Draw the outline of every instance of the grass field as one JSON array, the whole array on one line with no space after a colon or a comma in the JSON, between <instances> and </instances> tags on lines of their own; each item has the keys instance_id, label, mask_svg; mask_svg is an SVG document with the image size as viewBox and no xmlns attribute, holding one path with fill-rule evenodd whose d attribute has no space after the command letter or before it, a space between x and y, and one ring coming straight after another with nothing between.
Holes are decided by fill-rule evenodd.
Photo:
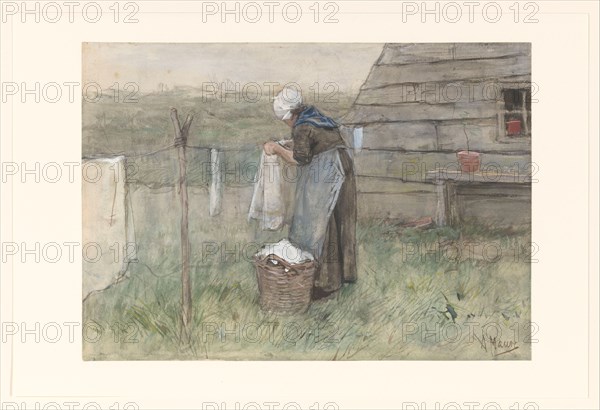
<instances>
[{"instance_id":1,"label":"grass field","mask_svg":"<svg viewBox=\"0 0 600 410\"><path fill-rule=\"evenodd\" d=\"M165 229L151 225L137 230L140 262L130 264L130 274L127 280L87 299L84 305L84 322L103 329L101 336L93 331L84 346L84 358L89 360L162 359L307 359L334 360L389 359L530 359L530 346L528 342L530 315L530 267L524 245L530 242L526 231L512 232L481 230L476 227L466 227L459 231L448 228L423 231L401 228L382 222L366 222L359 225L359 280L327 300L314 302L306 314L280 317L262 312L258 306L258 291L254 269L249 258L255 245L276 237L248 239L248 226L225 226L216 235L217 226L204 226L204 234L192 228L192 270L194 313L192 346L182 345L179 338L180 276L177 243L170 242L178 224L165 225ZM218 252L202 252L208 238L220 247ZM502 249L502 255L496 259L497 249ZM481 250L493 246L494 252Z\"/></svg>"},{"instance_id":2,"label":"grass field","mask_svg":"<svg viewBox=\"0 0 600 410\"><path fill-rule=\"evenodd\" d=\"M115 103L114 90L105 91L98 100L90 98L90 102L83 102L83 156L112 155L121 154L132 155L155 151L173 143L173 128L170 118L170 107L177 107L182 123L188 113L194 114L194 118L190 130L188 144L192 146L215 147L222 149L241 149L257 146L261 143L274 138L282 138L289 135L289 127L275 119L272 109L272 103L266 97L252 103L233 97L220 99L203 96L199 90L176 89L166 92L143 95L138 95L133 102L123 102L121 98ZM309 94L307 104L316 103L320 109L335 118L339 118L349 110L355 96L347 94L339 93L325 101L312 101Z\"/></svg>"},{"instance_id":3,"label":"grass field","mask_svg":"<svg viewBox=\"0 0 600 410\"><path fill-rule=\"evenodd\" d=\"M87 360L237 359L244 360L312 359L327 360L434 359L531 359L530 293L529 228L496 229L474 225L423 230L403 228L390 221L360 219L358 226L358 283L347 285L330 299L314 302L306 314L282 317L260 311L256 278L250 257L258 244L283 238L287 232L261 232L239 215L248 209L234 187L228 187L224 208L236 208L238 217L207 217L207 191L203 181L190 181L190 239L192 244L193 332L191 345L180 342L179 201L173 185L172 166L156 156L140 163L138 179L130 186L134 212L138 262L131 262L127 279L103 292L91 296L83 303L83 321L87 323L82 356ZM241 150L241 155L256 155L260 142L287 134L290 130L273 119L270 104L225 104L177 91L141 97L139 104L116 104L109 98L84 105L83 156L134 155L155 150L173 143L168 107L176 106L181 113L196 112L188 144ZM351 105L352 96L341 96L337 104L323 108L338 117Z\"/></svg>"}]
</instances>

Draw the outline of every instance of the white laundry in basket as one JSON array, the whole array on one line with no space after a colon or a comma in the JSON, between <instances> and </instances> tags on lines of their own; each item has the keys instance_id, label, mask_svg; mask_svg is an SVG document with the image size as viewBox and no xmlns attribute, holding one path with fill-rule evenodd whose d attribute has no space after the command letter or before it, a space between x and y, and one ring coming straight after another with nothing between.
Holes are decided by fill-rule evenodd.
<instances>
[{"instance_id":1,"label":"white laundry in basket","mask_svg":"<svg viewBox=\"0 0 600 410\"><path fill-rule=\"evenodd\" d=\"M304 251L290 243L288 239L283 239L276 243L267 244L263 246L256 256L262 256L275 255L291 264L296 264L308 261L315 260L311 253Z\"/></svg>"}]
</instances>

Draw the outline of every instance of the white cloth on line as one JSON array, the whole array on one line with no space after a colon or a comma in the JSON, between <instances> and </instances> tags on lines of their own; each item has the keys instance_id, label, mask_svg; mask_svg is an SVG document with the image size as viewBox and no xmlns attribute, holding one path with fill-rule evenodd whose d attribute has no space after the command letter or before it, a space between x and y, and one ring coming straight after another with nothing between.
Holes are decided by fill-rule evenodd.
<instances>
[{"instance_id":1,"label":"white cloth on line","mask_svg":"<svg viewBox=\"0 0 600 410\"><path fill-rule=\"evenodd\" d=\"M94 292L101 291L122 280L126 275L128 264L136 258L135 238L131 200L126 182L125 163L125 157L121 157L83 160L82 197L83 249L83 262L82 295L84 299Z\"/></svg>"},{"instance_id":2,"label":"white cloth on line","mask_svg":"<svg viewBox=\"0 0 600 410\"><path fill-rule=\"evenodd\" d=\"M221 173L221 165L222 153L215 149L211 149L210 152L211 176L211 181L209 189L209 216L215 216L220 214L221 210L223 183Z\"/></svg>"},{"instance_id":3,"label":"white cloth on line","mask_svg":"<svg viewBox=\"0 0 600 410\"><path fill-rule=\"evenodd\" d=\"M286 181L282 174L283 170L283 166L278 155L274 154L270 155L262 151L261 155L248 216L249 220L254 219L259 220L261 230L280 230L291 214L293 203L289 200L291 191L295 189L295 184Z\"/></svg>"}]
</instances>

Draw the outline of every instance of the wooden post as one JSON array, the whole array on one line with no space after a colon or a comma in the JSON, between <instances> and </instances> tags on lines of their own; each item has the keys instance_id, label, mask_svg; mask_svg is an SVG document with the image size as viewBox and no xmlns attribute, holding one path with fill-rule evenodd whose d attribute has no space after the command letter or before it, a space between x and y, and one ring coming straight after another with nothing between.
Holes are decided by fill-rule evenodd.
<instances>
[{"instance_id":1,"label":"wooden post","mask_svg":"<svg viewBox=\"0 0 600 410\"><path fill-rule=\"evenodd\" d=\"M457 187L455 182L451 181L446 181L445 186L445 200L446 220L446 224L450 226L455 227L460 223L460 208L459 199L457 193Z\"/></svg>"},{"instance_id":2,"label":"wooden post","mask_svg":"<svg viewBox=\"0 0 600 410\"><path fill-rule=\"evenodd\" d=\"M171 108L171 119L173 123L175 134L174 142L178 150L179 174L178 186L179 190L181 206L181 250L182 274L181 278L182 286L182 316L182 340L189 344L191 336L192 310L191 283L190 274L190 248L188 228L188 198L187 187L186 164L186 147L189 130L193 117L188 115L184 123L183 128L180 124L176 108Z\"/></svg>"}]
</instances>

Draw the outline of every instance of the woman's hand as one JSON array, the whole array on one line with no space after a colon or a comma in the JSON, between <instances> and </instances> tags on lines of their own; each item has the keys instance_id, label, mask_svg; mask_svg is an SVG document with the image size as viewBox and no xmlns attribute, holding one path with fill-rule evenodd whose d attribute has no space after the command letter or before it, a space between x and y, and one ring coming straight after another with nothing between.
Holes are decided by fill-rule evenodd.
<instances>
[{"instance_id":1,"label":"woman's hand","mask_svg":"<svg viewBox=\"0 0 600 410\"><path fill-rule=\"evenodd\" d=\"M263 146L263 148L266 154L271 155L275 154L277 153L277 149L279 146L278 144L272 141L267 141Z\"/></svg>"},{"instance_id":2,"label":"woman's hand","mask_svg":"<svg viewBox=\"0 0 600 410\"><path fill-rule=\"evenodd\" d=\"M287 162L293 164L297 164L293 156L293 150L287 149L283 147L277 143L272 141L267 141L269 142L264 143L263 148L266 154L270 155L277 154Z\"/></svg>"}]
</instances>

